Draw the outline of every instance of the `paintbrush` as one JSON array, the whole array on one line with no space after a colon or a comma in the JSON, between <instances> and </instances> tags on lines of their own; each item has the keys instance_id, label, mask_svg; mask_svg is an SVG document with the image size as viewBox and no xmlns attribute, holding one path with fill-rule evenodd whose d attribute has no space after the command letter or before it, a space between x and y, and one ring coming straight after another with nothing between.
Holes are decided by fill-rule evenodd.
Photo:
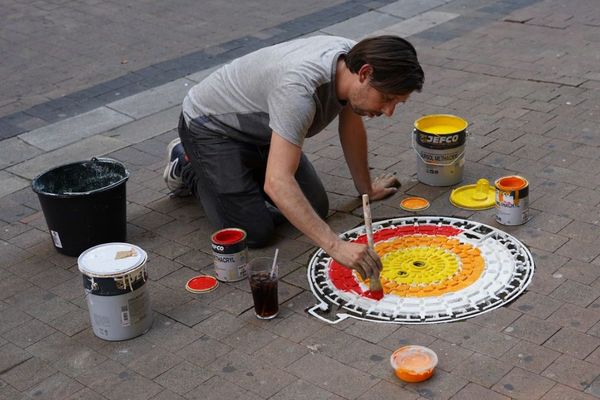
<instances>
[{"instance_id":1,"label":"paintbrush","mask_svg":"<svg viewBox=\"0 0 600 400\"><path fill-rule=\"evenodd\" d=\"M369 201L369 197L366 193L362 195L363 207L363 213L368 244L371 249L375 250L374 245L373 235L372 228L372 220L370 206ZM381 284L379 271L375 271L371 276L369 282L369 296L377 300L383 299L383 289Z\"/></svg>"}]
</instances>

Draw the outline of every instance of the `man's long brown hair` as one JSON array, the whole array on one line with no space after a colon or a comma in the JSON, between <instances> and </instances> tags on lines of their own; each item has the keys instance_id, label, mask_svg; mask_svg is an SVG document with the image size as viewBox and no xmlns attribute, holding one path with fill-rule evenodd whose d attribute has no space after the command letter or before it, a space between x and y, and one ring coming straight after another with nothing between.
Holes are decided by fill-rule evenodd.
<instances>
[{"instance_id":1,"label":"man's long brown hair","mask_svg":"<svg viewBox=\"0 0 600 400\"><path fill-rule=\"evenodd\" d=\"M385 35L364 39L355 45L345 57L345 64L352 73L357 73L364 64L372 65L373 71L370 80L370 85L383 93L395 95L402 95L409 94L414 91L421 91L424 81L424 73L418 60L416 51L412 44L406 40L392 35Z\"/></svg>"}]
</instances>

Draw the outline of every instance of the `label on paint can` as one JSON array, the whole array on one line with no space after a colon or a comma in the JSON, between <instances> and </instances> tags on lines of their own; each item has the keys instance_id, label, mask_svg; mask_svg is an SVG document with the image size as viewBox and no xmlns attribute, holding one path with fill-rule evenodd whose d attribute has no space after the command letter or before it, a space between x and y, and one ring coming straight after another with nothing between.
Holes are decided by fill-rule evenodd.
<instances>
[{"instance_id":1,"label":"label on paint can","mask_svg":"<svg viewBox=\"0 0 600 400\"><path fill-rule=\"evenodd\" d=\"M62 248L63 247L60 239L59 233L53 230L50 231L52 239L56 248Z\"/></svg>"},{"instance_id":2,"label":"label on paint can","mask_svg":"<svg viewBox=\"0 0 600 400\"><path fill-rule=\"evenodd\" d=\"M248 253L246 243L246 231L236 228L226 228L214 233L211 238L214 259L215 275L218 280L227 282L238 281L247 277L246 265L248 258Z\"/></svg>"},{"instance_id":3,"label":"label on paint can","mask_svg":"<svg viewBox=\"0 0 600 400\"><path fill-rule=\"evenodd\" d=\"M508 176L500 178L495 182L496 192L495 198L496 210L496 219L500 224L507 225L520 225L526 222L529 218L529 212L528 205L529 201L528 196L529 191L528 182L525 178L518 176Z\"/></svg>"}]
</instances>

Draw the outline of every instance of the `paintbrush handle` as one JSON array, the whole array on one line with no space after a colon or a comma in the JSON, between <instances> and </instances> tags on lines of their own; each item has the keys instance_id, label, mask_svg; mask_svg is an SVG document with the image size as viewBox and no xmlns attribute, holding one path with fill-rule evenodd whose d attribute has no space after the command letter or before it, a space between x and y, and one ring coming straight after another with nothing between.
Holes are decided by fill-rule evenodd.
<instances>
[{"instance_id":1,"label":"paintbrush handle","mask_svg":"<svg viewBox=\"0 0 600 400\"><path fill-rule=\"evenodd\" d=\"M369 197L366 193L362 195L363 207L363 213L368 244L370 248L374 249L374 244L372 228L372 220L370 206L369 201Z\"/></svg>"}]
</instances>

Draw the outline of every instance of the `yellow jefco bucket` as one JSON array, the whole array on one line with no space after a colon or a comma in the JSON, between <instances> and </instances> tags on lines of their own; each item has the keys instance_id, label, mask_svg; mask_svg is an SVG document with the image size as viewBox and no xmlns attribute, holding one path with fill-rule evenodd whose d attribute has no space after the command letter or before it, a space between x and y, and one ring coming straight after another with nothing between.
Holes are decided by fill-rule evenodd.
<instances>
[{"instance_id":1,"label":"yellow jefco bucket","mask_svg":"<svg viewBox=\"0 0 600 400\"><path fill-rule=\"evenodd\" d=\"M413 148L417 154L417 179L422 183L433 186L451 186L461 181L463 176L464 158L468 122L457 116L446 114L432 114L420 118L415 121L413 135Z\"/></svg>"}]
</instances>

